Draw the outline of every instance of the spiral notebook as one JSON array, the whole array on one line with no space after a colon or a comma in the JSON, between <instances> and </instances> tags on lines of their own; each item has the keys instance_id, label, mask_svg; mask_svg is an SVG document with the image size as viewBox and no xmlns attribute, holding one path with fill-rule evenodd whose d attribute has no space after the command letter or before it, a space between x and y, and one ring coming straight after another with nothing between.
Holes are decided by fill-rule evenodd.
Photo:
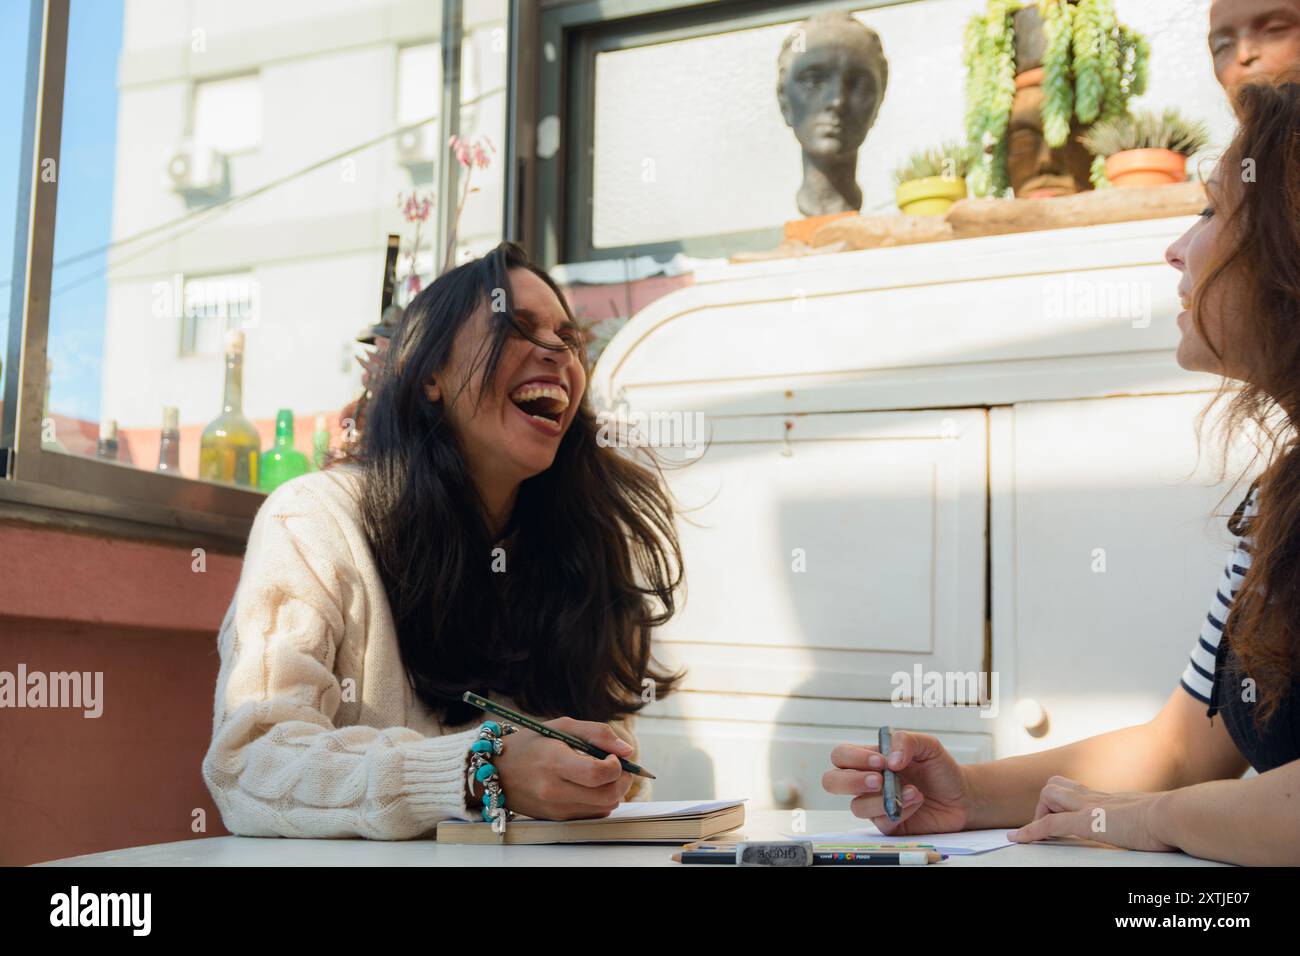
<instances>
[{"instance_id":1,"label":"spiral notebook","mask_svg":"<svg viewBox=\"0 0 1300 956\"><path fill-rule=\"evenodd\" d=\"M437 842L455 844L503 844L618 843L682 843L710 838L742 826L745 819L743 799L726 801L652 801L623 803L606 817L571 821L545 821L519 816L510 822L503 837L493 833L489 823L446 820L438 823L436 835Z\"/></svg>"}]
</instances>

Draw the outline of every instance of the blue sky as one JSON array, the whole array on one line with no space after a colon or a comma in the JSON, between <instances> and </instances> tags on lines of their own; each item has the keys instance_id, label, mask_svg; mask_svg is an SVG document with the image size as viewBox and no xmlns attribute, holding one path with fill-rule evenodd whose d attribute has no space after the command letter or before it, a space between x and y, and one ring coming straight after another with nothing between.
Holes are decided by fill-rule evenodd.
<instances>
[{"instance_id":1,"label":"blue sky","mask_svg":"<svg viewBox=\"0 0 1300 956\"><path fill-rule=\"evenodd\" d=\"M121 45L123 0L73 0L69 33L55 244L55 263L108 243L111 230L117 112L117 63ZM63 268L56 267L53 280L49 355L54 364L51 409L97 422L98 418L106 285L106 257L103 253ZM9 297L19 160L29 6L27 0L0 0L0 222L0 256L5 282L0 301L0 326L7 342Z\"/></svg>"}]
</instances>

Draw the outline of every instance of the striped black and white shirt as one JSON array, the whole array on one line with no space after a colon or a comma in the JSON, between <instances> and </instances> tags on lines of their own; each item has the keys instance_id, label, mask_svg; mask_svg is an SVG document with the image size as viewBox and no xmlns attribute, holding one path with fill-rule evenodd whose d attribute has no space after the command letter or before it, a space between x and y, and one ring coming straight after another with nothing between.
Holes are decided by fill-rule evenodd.
<instances>
[{"instance_id":1,"label":"striped black and white shirt","mask_svg":"<svg viewBox=\"0 0 1300 956\"><path fill-rule=\"evenodd\" d=\"M1180 685L1196 699L1209 706L1211 700L1217 652L1229 611L1250 565L1251 557L1251 545L1249 537L1239 536L1236 547L1232 554L1181 679ZM1250 518L1257 514L1257 492L1253 489L1234 517Z\"/></svg>"}]
</instances>

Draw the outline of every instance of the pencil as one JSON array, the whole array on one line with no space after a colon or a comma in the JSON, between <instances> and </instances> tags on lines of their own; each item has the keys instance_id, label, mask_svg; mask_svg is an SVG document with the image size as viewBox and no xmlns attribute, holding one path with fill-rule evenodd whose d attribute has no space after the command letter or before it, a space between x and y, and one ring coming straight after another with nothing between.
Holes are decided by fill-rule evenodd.
<instances>
[{"instance_id":1,"label":"pencil","mask_svg":"<svg viewBox=\"0 0 1300 956\"><path fill-rule=\"evenodd\" d=\"M888 768L888 757L890 753L892 729L886 726L878 729L878 749L885 762L883 773L883 801L886 814L890 821L897 821L901 818L902 807L897 778L894 772Z\"/></svg>"},{"instance_id":2,"label":"pencil","mask_svg":"<svg viewBox=\"0 0 1300 956\"><path fill-rule=\"evenodd\" d=\"M462 697L463 701L541 735L558 740L598 760L604 760L610 753L593 744L555 729L467 690ZM653 774L636 764L620 757L619 760L623 770L632 774L650 779L657 779Z\"/></svg>"},{"instance_id":3,"label":"pencil","mask_svg":"<svg viewBox=\"0 0 1300 956\"><path fill-rule=\"evenodd\" d=\"M914 865L935 864L946 860L948 856L931 849L880 849L864 850L860 848L848 847L835 848L814 844L809 864L815 866ZM673 861L684 864L734 864L738 861L735 846L698 844L688 844L672 856Z\"/></svg>"},{"instance_id":4,"label":"pencil","mask_svg":"<svg viewBox=\"0 0 1300 956\"><path fill-rule=\"evenodd\" d=\"M815 847L812 865L910 865L938 863L947 858L934 850L904 850L895 852L878 850L868 851L823 850Z\"/></svg>"}]
</instances>

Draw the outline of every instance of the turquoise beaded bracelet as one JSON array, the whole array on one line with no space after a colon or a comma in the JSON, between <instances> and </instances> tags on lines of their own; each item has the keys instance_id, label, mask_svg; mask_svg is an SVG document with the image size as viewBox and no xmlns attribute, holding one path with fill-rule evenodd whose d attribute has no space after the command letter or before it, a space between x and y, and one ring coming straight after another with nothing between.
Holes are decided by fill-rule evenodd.
<instances>
[{"instance_id":1,"label":"turquoise beaded bracelet","mask_svg":"<svg viewBox=\"0 0 1300 956\"><path fill-rule=\"evenodd\" d=\"M503 724L490 720L484 722L479 731L479 739L471 745L467 785L471 793L476 782L484 785L482 816L485 822L491 822L494 834L504 834L507 824L515 815L505 807L505 796L496 767L490 759L503 751L503 737L516 732L516 728L508 723Z\"/></svg>"}]
</instances>

